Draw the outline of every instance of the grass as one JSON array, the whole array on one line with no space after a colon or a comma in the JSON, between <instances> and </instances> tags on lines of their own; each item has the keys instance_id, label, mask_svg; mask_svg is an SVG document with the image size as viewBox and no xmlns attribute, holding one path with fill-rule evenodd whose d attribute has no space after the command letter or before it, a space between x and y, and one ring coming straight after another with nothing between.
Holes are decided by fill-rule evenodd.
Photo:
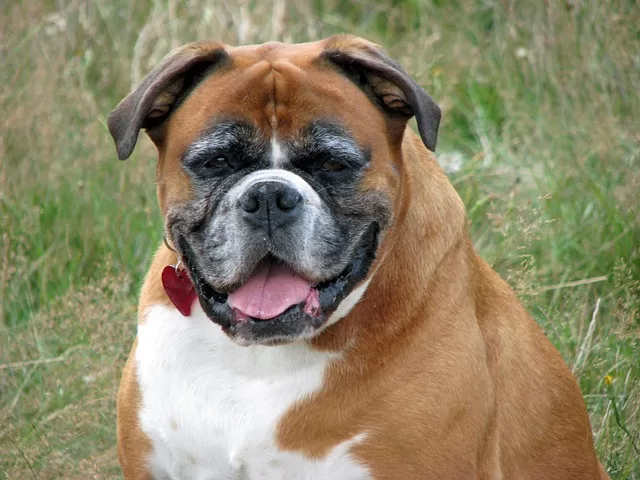
<instances>
[{"instance_id":1,"label":"grass","mask_svg":"<svg viewBox=\"0 0 640 480\"><path fill-rule=\"evenodd\" d=\"M277 0L228 2L196 0L172 0L152 3L98 0L61 2L28 0L0 5L0 227L0 478L120 478L115 453L115 394L122 366L135 333L136 295L152 253L161 240L162 223L155 200L153 147L145 139L130 161L119 163L104 123L110 109L170 48L194 39L214 38L235 44L270 40L303 41L346 30L383 44L439 102L445 111L437 153L468 208L470 229L478 250L510 283L576 373L590 413L599 455L613 479L640 479L640 134L637 126L640 115L640 6L632 0L593 0L552 2L387 0L383 2Z\"/></svg>"}]
</instances>

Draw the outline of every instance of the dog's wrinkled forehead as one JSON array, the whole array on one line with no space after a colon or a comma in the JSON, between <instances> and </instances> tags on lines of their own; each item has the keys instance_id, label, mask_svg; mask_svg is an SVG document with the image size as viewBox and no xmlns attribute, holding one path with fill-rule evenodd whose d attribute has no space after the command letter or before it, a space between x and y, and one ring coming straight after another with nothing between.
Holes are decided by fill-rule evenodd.
<instances>
[{"instance_id":1,"label":"dog's wrinkled forehead","mask_svg":"<svg viewBox=\"0 0 640 480\"><path fill-rule=\"evenodd\" d=\"M324 72L325 80L318 82L311 71L305 71L286 61L268 62L262 59L245 70L234 68L211 75L187 96L167 122L166 139L161 146L169 157L178 159L222 149L242 149L247 155L255 157L258 151L271 150L271 167L281 167L292 160L292 155L303 149L330 152L342 151L355 158L361 148L375 148L375 143L381 140L379 132L387 126L375 105L354 101L353 94L362 95L358 88L334 72ZM351 100L345 99L351 89Z\"/></svg>"}]
</instances>

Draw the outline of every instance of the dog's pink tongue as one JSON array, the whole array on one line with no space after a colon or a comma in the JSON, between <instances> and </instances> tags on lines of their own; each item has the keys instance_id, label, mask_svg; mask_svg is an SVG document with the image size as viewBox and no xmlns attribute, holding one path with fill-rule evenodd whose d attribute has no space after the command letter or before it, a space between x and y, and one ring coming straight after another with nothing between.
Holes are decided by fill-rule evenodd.
<instances>
[{"instance_id":1,"label":"dog's pink tongue","mask_svg":"<svg viewBox=\"0 0 640 480\"><path fill-rule=\"evenodd\" d=\"M229 305L246 315L254 318L264 320L273 318L281 314L291 306L305 301L311 290L311 284L284 265L263 261L245 284L228 296Z\"/></svg>"}]
</instances>

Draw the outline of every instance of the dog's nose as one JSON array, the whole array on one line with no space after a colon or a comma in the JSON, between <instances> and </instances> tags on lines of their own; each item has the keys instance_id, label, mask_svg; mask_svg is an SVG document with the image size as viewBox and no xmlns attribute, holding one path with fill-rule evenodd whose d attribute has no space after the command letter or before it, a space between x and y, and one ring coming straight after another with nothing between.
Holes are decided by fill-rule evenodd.
<instances>
[{"instance_id":1,"label":"dog's nose","mask_svg":"<svg viewBox=\"0 0 640 480\"><path fill-rule=\"evenodd\" d=\"M285 183L271 181L258 183L250 187L240 196L239 201L243 218L254 227L266 229L270 232L275 228L280 228L295 220L300 214L303 197L295 188Z\"/></svg>"}]
</instances>

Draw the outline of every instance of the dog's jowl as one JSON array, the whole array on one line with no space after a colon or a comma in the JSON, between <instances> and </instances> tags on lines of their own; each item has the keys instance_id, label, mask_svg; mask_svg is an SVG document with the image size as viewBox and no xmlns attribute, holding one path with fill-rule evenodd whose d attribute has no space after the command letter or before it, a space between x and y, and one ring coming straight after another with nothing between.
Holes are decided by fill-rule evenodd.
<instances>
[{"instance_id":1,"label":"dog's jowl","mask_svg":"<svg viewBox=\"0 0 640 480\"><path fill-rule=\"evenodd\" d=\"M139 304L138 335L125 368L118 397L118 453L126 479L342 479L607 479L595 455L587 411L575 380L561 358L503 280L477 255L467 234L464 206L434 158L440 115L439 106L380 47L357 37L341 35L314 43L291 45L274 43L238 48L210 42L192 43L172 52L113 110L108 123L121 160L129 157L143 128L158 149L157 191L165 227L165 241L159 248L144 283ZM406 125L415 116L419 136Z\"/></svg>"}]
</instances>

